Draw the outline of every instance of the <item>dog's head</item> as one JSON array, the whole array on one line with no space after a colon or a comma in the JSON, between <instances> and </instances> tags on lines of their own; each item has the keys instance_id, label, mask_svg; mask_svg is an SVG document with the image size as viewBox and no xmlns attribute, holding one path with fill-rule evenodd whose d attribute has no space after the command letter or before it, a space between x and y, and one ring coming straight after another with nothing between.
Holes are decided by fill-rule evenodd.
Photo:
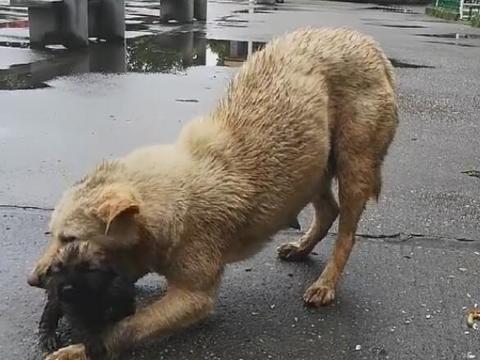
<instances>
[{"instance_id":1,"label":"dog's head","mask_svg":"<svg viewBox=\"0 0 480 360\"><path fill-rule=\"evenodd\" d=\"M51 240L45 252L37 263L28 279L30 286L45 287L45 278L55 256L59 251L67 245L74 242L87 242L96 244L111 255L118 251L129 249L137 245L140 238L140 232L137 218L140 212L141 204L138 196L130 184L116 181L114 175L117 170L114 165L104 165L96 170L93 174L75 185L66 192L55 208L50 223Z\"/></svg>"}]
</instances>

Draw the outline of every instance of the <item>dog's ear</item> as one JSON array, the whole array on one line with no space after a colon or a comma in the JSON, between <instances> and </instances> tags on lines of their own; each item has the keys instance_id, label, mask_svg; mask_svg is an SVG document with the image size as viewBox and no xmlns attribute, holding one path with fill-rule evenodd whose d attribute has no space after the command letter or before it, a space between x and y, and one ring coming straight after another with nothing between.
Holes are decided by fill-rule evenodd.
<instances>
[{"instance_id":1,"label":"dog's ear","mask_svg":"<svg viewBox=\"0 0 480 360\"><path fill-rule=\"evenodd\" d=\"M126 230L126 227L134 221L134 216L140 212L140 202L134 192L128 185L118 184L107 185L101 192L94 202L94 212L97 217L105 223L105 235L108 235L116 230Z\"/></svg>"}]
</instances>

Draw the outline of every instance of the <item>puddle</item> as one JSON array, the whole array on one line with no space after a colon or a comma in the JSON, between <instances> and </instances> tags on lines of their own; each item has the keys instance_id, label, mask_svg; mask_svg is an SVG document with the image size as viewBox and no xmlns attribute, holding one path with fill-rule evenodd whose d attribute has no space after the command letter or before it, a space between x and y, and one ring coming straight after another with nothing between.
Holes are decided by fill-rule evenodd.
<instances>
[{"instance_id":1,"label":"puddle","mask_svg":"<svg viewBox=\"0 0 480 360\"><path fill-rule=\"evenodd\" d=\"M439 38L450 39L480 39L480 34L476 34L458 33L447 33L443 34L416 34L416 36L429 37Z\"/></svg>"},{"instance_id":2,"label":"puddle","mask_svg":"<svg viewBox=\"0 0 480 360\"><path fill-rule=\"evenodd\" d=\"M377 6L373 6L362 8L357 9L360 10L379 10L387 12L403 13L412 14L421 14L411 9L400 7L391 6L387 6L375 5Z\"/></svg>"},{"instance_id":3,"label":"puddle","mask_svg":"<svg viewBox=\"0 0 480 360\"><path fill-rule=\"evenodd\" d=\"M271 13L279 8L256 7L255 8L247 9L243 9L234 11L234 13L245 14L251 13L262 14L266 14Z\"/></svg>"},{"instance_id":4,"label":"puddle","mask_svg":"<svg viewBox=\"0 0 480 360\"><path fill-rule=\"evenodd\" d=\"M435 68L434 66L424 65L409 63L398 60L393 58L389 58L390 61L395 68L410 68L414 69L423 68Z\"/></svg>"},{"instance_id":5,"label":"puddle","mask_svg":"<svg viewBox=\"0 0 480 360\"><path fill-rule=\"evenodd\" d=\"M174 101L178 102L193 103L197 103L200 101L197 99L177 99Z\"/></svg>"},{"instance_id":6,"label":"puddle","mask_svg":"<svg viewBox=\"0 0 480 360\"><path fill-rule=\"evenodd\" d=\"M228 16L224 16L218 19L219 22L225 22L242 23L248 23L248 20L238 19L233 15L226 15Z\"/></svg>"},{"instance_id":7,"label":"puddle","mask_svg":"<svg viewBox=\"0 0 480 360\"><path fill-rule=\"evenodd\" d=\"M217 20L218 25L225 27L242 28L246 28L249 21L244 19L240 19L236 18L236 15L228 15L217 19L216 22Z\"/></svg>"},{"instance_id":8,"label":"puddle","mask_svg":"<svg viewBox=\"0 0 480 360\"><path fill-rule=\"evenodd\" d=\"M85 73L125 73L129 72L144 73L170 73L182 75L191 66L215 66L238 67L246 60L249 55L263 47L265 43L261 42L206 39L205 33L198 31L180 32L176 31L152 35L145 35L133 38L127 40L125 45L114 45L101 42L91 43L90 47L85 50L72 52L64 50L46 50L51 56L46 59L33 62L28 64L12 66L5 70L0 70L0 90L35 89L49 87L48 82L54 78ZM395 59L390 59L394 67L401 68L433 68L433 66L409 63ZM182 102L188 102L192 99L178 99Z\"/></svg>"},{"instance_id":9,"label":"puddle","mask_svg":"<svg viewBox=\"0 0 480 360\"><path fill-rule=\"evenodd\" d=\"M130 22L132 23L126 23L126 31L148 31L150 30L150 26L144 23L136 23Z\"/></svg>"},{"instance_id":10,"label":"puddle","mask_svg":"<svg viewBox=\"0 0 480 360\"><path fill-rule=\"evenodd\" d=\"M92 43L87 50L71 52L63 50L49 51L54 54L53 58L22 65L13 66L5 70L0 70L0 90L35 89L49 87L48 81L58 77L86 73L124 73L128 72L147 73L168 73L181 74L185 72L187 68L194 66L218 66L237 67L241 65L249 55L263 47L263 42L234 41L207 39L203 32L170 32L156 35L146 35L126 40L126 46L101 43Z\"/></svg>"},{"instance_id":11,"label":"puddle","mask_svg":"<svg viewBox=\"0 0 480 360\"><path fill-rule=\"evenodd\" d=\"M192 66L238 66L245 61L249 54L261 48L265 44L261 42L233 41L206 39L203 32L186 32L184 33L169 33L153 36L144 36L133 39L127 44L127 67L129 72L151 72L178 73L183 71Z\"/></svg>"},{"instance_id":12,"label":"puddle","mask_svg":"<svg viewBox=\"0 0 480 360\"><path fill-rule=\"evenodd\" d=\"M282 4L278 4L267 6L253 6L246 9L242 9L233 11L233 13L242 14L265 14L272 13L276 11L301 12L323 11L317 7L313 6L309 6L306 4L302 4L284 3Z\"/></svg>"},{"instance_id":13,"label":"puddle","mask_svg":"<svg viewBox=\"0 0 480 360\"><path fill-rule=\"evenodd\" d=\"M410 29L423 28L427 28L426 26L418 25L409 25L391 24L376 24L376 25L384 27L393 28Z\"/></svg>"},{"instance_id":14,"label":"puddle","mask_svg":"<svg viewBox=\"0 0 480 360\"><path fill-rule=\"evenodd\" d=\"M478 46L470 44L460 43L456 42L452 42L434 41L423 41L426 43L441 44L446 45L450 45L462 47L478 47Z\"/></svg>"}]
</instances>

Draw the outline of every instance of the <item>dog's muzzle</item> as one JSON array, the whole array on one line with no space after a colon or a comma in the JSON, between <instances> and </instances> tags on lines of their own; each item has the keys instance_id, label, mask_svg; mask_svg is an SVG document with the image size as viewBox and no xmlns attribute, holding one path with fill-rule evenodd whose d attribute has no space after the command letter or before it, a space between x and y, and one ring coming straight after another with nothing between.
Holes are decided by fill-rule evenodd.
<instances>
[{"instance_id":1,"label":"dog's muzzle","mask_svg":"<svg viewBox=\"0 0 480 360\"><path fill-rule=\"evenodd\" d=\"M40 276L34 271L28 276L27 281L27 282L30 286L35 287L43 288L44 287L43 282Z\"/></svg>"}]
</instances>

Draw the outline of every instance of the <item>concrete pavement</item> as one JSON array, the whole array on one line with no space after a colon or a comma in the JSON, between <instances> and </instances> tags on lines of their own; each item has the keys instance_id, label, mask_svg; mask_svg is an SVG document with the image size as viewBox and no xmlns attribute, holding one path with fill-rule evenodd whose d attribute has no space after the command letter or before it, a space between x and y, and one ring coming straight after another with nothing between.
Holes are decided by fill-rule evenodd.
<instances>
[{"instance_id":1,"label":"concrete pavement","mask_svg":"<svg viewBox=\"0 0 480 360\"><path fill-rule=\"evenodd\" d=\"M480 252L480 179L466 175L462 171L480 169L479 81L480 31L465 26L426 17L418 7L388 11L378 5L312 1L292 1L272 7L252 6L243 1L209 1L209 20L206 25L164 26L158 25L156 1L127 1L127 49L110 49L99 43L87 53L66 53L62 48L39 52L24 48L28 38L24 10L2 6L6 1L0 0L0 89L0 204L0 297L0 353L3 359L39 359L35 332L43 300L43 292L27 287L25 277L48 238L45 234L50 209L65 188L101 159L117 156L143 144L172 141L185 121L213 107L235 70L222 65L238 64L246 52L273 36L303 25L351 26L375 36L398 67L401 125L386 162L384 191L378 205L369 206L358 232L362 235L348 265L335 306L319 310L304 309L300 298L305 288L319 274L329 254L332 235L319 246L311 260L303 264L279 262L274 255L276 245L302 235L293 231L281 233L270 246L251 260L228 268L214 317L196 327L127 355L128 359L480 359L480 333L465 326L465 310L480 301L478 280ZM162 291L161 281L152 276L138 284L142 303ZM308 208L300 218L305 230L311 215ZM124 50L127 62L117 62ZM2 25L16 21L17 27Z\"/></svg>"}]
</instances>

